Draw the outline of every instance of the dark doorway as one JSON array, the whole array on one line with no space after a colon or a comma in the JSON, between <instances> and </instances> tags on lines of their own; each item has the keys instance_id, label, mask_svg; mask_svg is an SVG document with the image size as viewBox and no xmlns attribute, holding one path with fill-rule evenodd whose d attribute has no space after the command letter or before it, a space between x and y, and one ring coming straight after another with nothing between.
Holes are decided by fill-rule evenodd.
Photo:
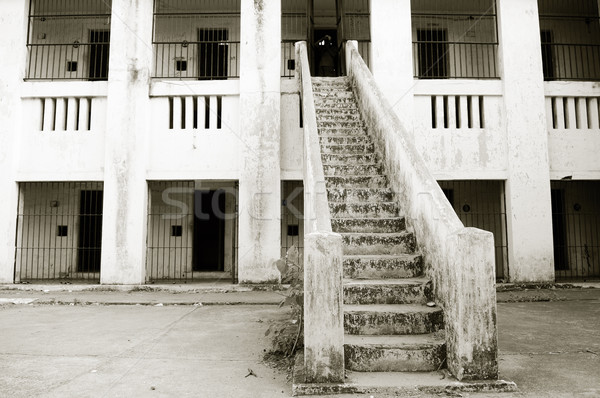
<instances>
[{"instance_id":1,"label":"dark doorway","mask_svg":"<svg viewBox=\"0 0 600 398\"><path fill-rule=\"evenodd\" d=\"M89 62L89 80L107 80L108 78L109 52L110 32L105 30L101 31L95 30L90 30L90 37Z\"/></svg>"},{"instance_id":2,"label":"dark doorway","mask_svg":"<svg viewBox=\"0 0 600 398\"><path fill-rule=\"evenodd\" d=\"M228 47L227 43L228 37L228 33L227 29L198 29L198 43L199 80L213 80L226 79L228 74Z\"/></svg>"},{"instance_id":3,"label":"dark doorway","mask_svg":"<svg viewBox=\"0 0 600 398\"><path fill-rule=\"evenodd\" d=\"M447 57L448 49L447 34L446 30L420 29L417 32L418 47L419 67L419 78L448 78Z\"/></svg>"},{"instance_id":4,"label":"dark doorway","mask_svg":"<svg viewBox=\"0 0 600 398\"><path fill-rule=\"evenodd\" d=\"M553 36L552 32L544 29L541 33L541 48L542 54L543 70L544 80L548 81L555 80L554 66L553 57Z\"/></svg>"},{"instance_id":5,"label":"dark doorway","mask_svg":"<svg viewBox=\"0 0 600 398\"><path fill-rule=\"evenodd\" d=\"M102 229L103 191L97 190L81 190L80 195L79 232L78 241L78 261L77 266L78 272L100 272Z\"/></svg>"},{"instance_id":6,"label":"dark doorway","mask_svg":"<svg viewBox=\"0 0 600 398\"><path fill-rule=\"evenodd\" d=\"M224 271L225 212L225 190L216 190L204 191L196 190L194 194L194 220L193 271Z\"/></svg>"},{"instance_id":7,"label":"dark doorway","mask_svg":"<svg viewBox=\"0 0 600 398\"><path fill-rule=\"evenodd\" d=\"M566 230L565 197L565 191L561 189L552 189L551 192L552 219L553 231L554 257L555 270L569 270L568 261Z\"/></svg>"},{"instance_id":8,"label":"dark doorway","mask_svg":"<svg viewBox=\"0 0 600 398\"><path fill-rule=\"evenodd\" d=\"M315 76L335 77L340 75L339 72L339 55L338 46L337 29L315 29L313 35L315 39L314 46L313 69Z\"/></svg>"}]
</instances>

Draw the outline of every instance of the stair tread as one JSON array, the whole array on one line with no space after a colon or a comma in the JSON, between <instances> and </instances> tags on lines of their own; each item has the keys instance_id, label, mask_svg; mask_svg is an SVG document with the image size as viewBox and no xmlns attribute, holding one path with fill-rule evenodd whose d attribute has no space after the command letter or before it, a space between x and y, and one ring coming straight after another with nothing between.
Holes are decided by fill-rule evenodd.
<instances>
[{"instance_id":1,"label":"stair tread","mask_svg":"<svg viewBox=\"0 0 600 398\"><path fill-rule=\"evenodd\" d=\"M437 334L432 333L430 334L406 335L358 335L344 334L344 343L359 346L372 346L384 348L419 348L425 346L437 346L445 344L444 338Z\"/></svg>"},{"instance_id":2,"label":"stair tread","mask_svg":"<svg viewBox=\"0 0 600 398\"><path fill-rule=\"evenodd\" d=\"M343 255L343 259L353 260L356 259L373 260L386 259L413 259L422 255L417 253L413 254L405 253L407 254L389 255L384 255L386 254L380 255Z\"/></svg>"},{"instance_id":3,"label":"stair tread","mask_svg":"<svg viewBox=\"0 0 600 398\"><path fill-rule=\"evenodd\" d=\"M441 307L429 307L425 305L417 304L366 304L362 305L358 304L344 304L344 312L365 312L388 313L399 313L403 314L410 313L433 313L442 311Z\"/></svg>"},{"instance_id":4,"label":"stair tread","mask_svg":"<svg viewBox=\"0 0 600 398\"><path fill-rule=\"evenodd\" d=\"M418 277L416 278L390 279L344 279L343 285L346 287L361 286L368 286L372 285L377 286L404 285L408 286L421 285L428 283L431 279Z\"/></svg>"}]
</instances>

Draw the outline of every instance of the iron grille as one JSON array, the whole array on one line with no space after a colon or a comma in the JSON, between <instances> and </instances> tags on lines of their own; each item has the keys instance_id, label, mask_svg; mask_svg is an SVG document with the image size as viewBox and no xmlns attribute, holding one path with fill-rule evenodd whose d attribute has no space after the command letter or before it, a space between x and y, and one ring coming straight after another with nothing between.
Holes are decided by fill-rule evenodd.
<instances>
[{"instance_id":1,"label":"iron grille","mask_svg":"<svg viewBox=\"0 0 600 398\"><path fill-rule=\"evenodd\" d=\"M461 181L439 181L440 186L462 222L467 227L476 227L494 233L496 270L496 278L500 280L508 278L508 252L504 185L504 181L492 180L465 180Z\"/></svg>"},{"instance_id":2,"label":"iron grille","mask_svg":"<svg viewBox=\"0 0 600 398\"><path fill-rule=\"evenodd\" d=\"M308 41L308 2L300 0L282 0L282 10L281 33L282 42L281 46L282 54L281 77L294 77L295 63L295 41Z\"/></svg>"},{"instance_id":3,"label":"iron grille","mask_svg":"<svg viewBox=\"0 0 600 398\"><path fill-rule=\"evenodd\" d=\"M111 0L85 0L67 2L63 0L30 0L28 23L28 38L27 42L28 56L28 63L26 78L31 80L38 79L50 80L61 79L90 80L107 80L108 72L111 8Z\"/></svg>"},{"instance_id":4,"label":"iron grille","mask_svg":"<svg viewBox=\"0 0 600 398\"><path fill-rule=\"evenodd\" d=\"M557 280L587 280L600 278L600 181L551 181L551 190L553 231L555 273Z\"/></svg>"},{"instance_id":5,"label":"iron grille","mask_svg":"<svg viewBox=\"0 0 600 398\"><path fill-rule=\"evenodd\" d=\"M541 46L544 76L544 80L582 80L595 81L600 80L600 21L598 4L596 0L573 0L566 2L562 0L538 0L541 35Z\"/></svg>"},{"instance_id":6,"label":"iron grille","mask_svg":"<svg viewBox=\"0 0 600 398\"><path fill-rule=\"evenodd\" d=\"M304 198L303 181L282 181L282 206L281 229L281 257L300 265L303 264L304 227L303 222Z\"/></svg>"},{"instance_id":7,"label":"iron grille","mask_svg":"<svg viewBox=\"0 0 600 398\"><path fill-rule=\"evenodd\" d=\"M20 190L17 223L15 282L42 280L82 280L99 281L101 261L103 197L103 182L27 182L18 184Z\"/></svg>"},{"instance_id":8,"label":"iron grille","mask_svg":"<svg viewBox=\"0 0 600 398\"><path fill-rule=\"evenodd\" d=\"M240 0L225 0L221 1L207 0L155 0L153 44L154 50L154 68L152 76L158 78L169 78L211 80L219 80L239 77L240 33Z\"/></svg>"},{"instance_id":9,"label":"iron grille","mask_svg":"<svg viewBox=\"0 0 600 398\"><path fill-rule=\"evenodd\" d=\"M237 259L237 183L224 184L220 187L202 187L199 181L150 181L149 186L149 200L147 242L146 281L150 283L167 280L176 280L186 282L210 279L235 280Z\"/></svg>"},{"instance_id":10,"label":"iron grille","mask_svg":"<svg viewBox=\"0 0 600 398\"><path fill-rule=\"evenodd\" d=\"M415 0L411 1L412 13L413 43L413 56L414 76L421 79L469 78L478 79L498 79L497 58L498 39L495 0L475 0L467 2L433 2L426 0Z\"/></svg>"}]
</instances>

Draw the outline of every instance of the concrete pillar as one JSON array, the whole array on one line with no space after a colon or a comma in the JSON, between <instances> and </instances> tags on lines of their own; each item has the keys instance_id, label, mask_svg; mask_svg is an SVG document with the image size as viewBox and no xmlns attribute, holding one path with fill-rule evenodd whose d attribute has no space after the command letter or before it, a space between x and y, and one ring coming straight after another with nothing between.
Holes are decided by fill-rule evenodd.
<instances>
[{"instance_id":1,"label":"concrete pillar","mask_svg":"<svg viewBox=\"0 0 600 398\"><path fill-rule=\"evenodd\" d=\"M144 282L146 239L147 189L145 177L146 143L145 138L149 129L149 79L152 62L152 1L113 0L112 5L106 135L104 198L101 283L120 284L138 284Z\"/></svg>"},{"instance_id":2,"label":"concrete pillar","mask_svg":"<svg viewBox=\"0 0 600 398\"><path fill-rule=\"evenodd\" d=\"M240 109L241 130L238 136L242 143L242 157L239 190L239 262L238 277L240 282L255 283L279 280L279 273L274 263L280 256L281 233L280 228L280 81L281 1L253 0L241 0Z\"/></svg>"},{"instance_id":3,"label":"concrete pillar","mask_svg":"<svg viewBox=\"0 0 600 398\"><path fill-rule=\"evenodd\" d=\"M540 33L537 0L498 0L499 64L503 79L505 116L508 146L508 178L506 186L507 221L509 253L509 277L512 282L545 282L554 280L552 223L548 150L548 134L546 122Z\"/></svg>"},{"instance_id":4,"label":"concrete pillar","mask_svg":"<svg viewBox=\"0 0 600 398\"><path fill-rule=\"evenodd\" d=\"M411 4L410 0L371 0L371 70L377 83L405 127L412 133L413 129L414 105L413 89L414 83L413 72L412 49Z\"/></svg>"},{"instance_id":5,"label":"concrete pillar","mask_svg":"<svg viewBox=\"0 0 600 398\"><path fill-rule=\"evenodd\" d=\"M344 382L344 335L343 322L342 249L342 239L340 234L314 232L305 236L305 243L304 254L305 258L304 277L305 288L304 307L304 368L307 383Z\"/></svg>"},{"instance_id":6,"label":"concrete pillar","mask_svg":"<svg viewBox=\"0 0 600 398\"><path fill-rule=\"evenodd\" d=\"M2 195L2 206L0 206L0 283L12 283L14 278L15 244L16 221L18 197L18 187L15 181L16 163L17 138L21 128L21 111L20 86L24 76L26 57L28 1L24 0L0 1L0 34L2 38L0 42L0 93L0 191Z\"/></svg>"},{"instance_id":7,"label":"concrete pillar","mask_svg":"<svg viewBox=\"0 0 600 398\"><path fill-rule=\"evenodd\" d=\"M446 241L448 268L442 283L445 291L442 295L446 300L444 308L444 321L446 330L447 364L449 371L460 380L475 380L498 379L498 358L496 312L496 295L494 257L494 238L492 233L472 228L465 228L448 236Z\"/></svg>"}]
</instances>

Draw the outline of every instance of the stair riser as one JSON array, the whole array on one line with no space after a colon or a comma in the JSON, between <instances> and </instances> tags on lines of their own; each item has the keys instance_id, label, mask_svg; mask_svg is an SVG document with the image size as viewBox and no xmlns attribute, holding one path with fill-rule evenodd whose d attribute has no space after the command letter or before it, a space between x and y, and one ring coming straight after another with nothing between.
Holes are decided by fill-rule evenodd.
<instances>
[{"instance_id":1,"label":"stair riser","mask_svg":"<svg viewBox=\"0 0 600 398\"><path fill-rule=\"evenodd\" d=\"M372 190L370 189L333 189L328 191L328 200L331 202L357 202L366 203L389 202L394 200L394 193L389 189Z\"/></svg>"},{"instance_id":2,"label":"stair riser","mask_svg":"<svg viewBox=\"0 0 600 398\"><path fill-rule=\"evenodd\" d=\"M321 99L330 98L353 98L353 92L346 89L342 90L337 89L339 90L319 90L313 91L314 93L315 98L317 101Z\"/></svg>"},{"instance_id":3,"label":"stair riser","mask_svg":"<svg viewBox=\"0 0 600 398\"><path fill-rule=\"evenodd\" d=\"M322 154L322 160L323 164L336 165L343 165L357 163L376 163L378 160L376 154L372 153L366 154L335 154L329 153L327 154Z\"/></svg>"},{"instance_id":4,"label":"stair riser","mask_svg":"<svg viewBox=\"0 0 600 398\"><path fill-rule=\"evenodd\" d=\"M363 136L367 136L364 130L364 125L362 121L352 120L337 120L321 119L317 119L317 125L320 131L323 128L340 128L355 129L361 132Z\"/></svg>"},{"instance_id":5,"label":"stair riser","mask_svg":"<svg viewBox=\"0 0 600 398\"><path fill-rule=\"evenodd\" d=\"M357 135L355 136L320 136L319 139L321 145L326 144L342 145L355 144L372 144L372 142L368 136L363 136Z\"/></svg>"},{"instance_id":6,"label":"stair riser","mask_svg":"<svg viewBox=\"0 0 600 398\"><path fill-rule=\"evenodd\" d=\"M404 234L393 236L367 235L351 236L343 234L343 250L345 255L395 255L413 253L415 249L415 242L413 234Z\"/></svg>"},{"instance_id":7,"label":"stair riser","mask_svg":"<svg viewBox=\"0 0 600 398\"><path fill-rule=\"evenodd\" d=\"M349 218L333 218L331 221L334 232L341 233L397 233L403 231L405 228L405 221L403 218L355 219L347 217Z\"/></svg>"},{"instance_id":8,"label":"stair riser","mask_svg":"<svg viewBox=\"0 0 600 398\"><path fill-rule=\"evenodd\" d=\"M429 284L425 285L405 285L348 285L344 286L344 304L423 304L431 299L431 289Z\"/></svg>"},{"instance_id":9,"label":"stair riser","mask_svg":"<svg viewBox=\"0 0 600 398\"><path fill-rule=\"evenodd\" d=\"M324 165L324 174L327 176L332 176L337 175L341 176L348 175L354 176L365 175L374 175L383 174L382 166L377 164L373 165Z\"/></svg>"},{"instance_id":10,"label":"stair riser","mask_svg":"<svg viewBox=\"0 0 600 398\"><path fill-rule=\"evenodd\" d=\"M346 368L354 371L371 372L423 372L434 371L439 369L445 358L446 352L444 345L416 348L418 349L385 348L344 345Z\"/></svg>"},{"instance_id":11,"label":"stair riser","mask_svg":"<svg viewBox=\"0 0 600 398\"><path fill-rule=\"evenodd\" d=\"M324 136L330 136L334 135L345 136L365 136L366 134L363 129L352 128L336 127L319 127L318 130L319 135Z\"/></svg>"},{"instance_id":12,"label":"stair riser","mask_svg":"<svg viewBox=\"0 0 600 398\"><path fill-rule=\"evenodd\" d=\"M409 260L388 258L378 259L344 259L343 264L344 278L361 279L396 279L417 277L423 274L422 260L419 256L414 259Z\"/></svg>"},{"instance_id":13,"label":"stair riser","mask_svg":"<svg viewBox=\"0 0 600 398\"><path fill-rule=\"evenodd\" d=\"M351 105L349 104L355 105L356 103L353 96L349 97L341 96L341 97L330 95L323 97L319 91L315 97L315 105L324 106L335 107L339 105Z\"/></svg>"},{"instance_id":14,"label":"stair riser","mask_svg":"<svg viewBox=\"0 0 600 398\"><path fill-rule=\"evenodd\" d=\"M358 219L354 226L358 226L362 218L370 218L397 217L398 213L398 207L396 203L335 203L330 202L329 205L332 218L349 218Z\"/></svg>"},{"instance_id":15,"label":"stair riser","mask_svg":"<svg viewBox=\"0 0 600 398\"><path fill-rule=\"evenodd\" d=\"M357 335L398 335L421 334L433 333L443 328L443 314L441 310L436 312L393 313L365 312L346 312L344 315L344 328L346 333Z\"/></svg>"},{"instance_id":16,"label":"stair riser","mask_svg":"<svg viewBox=\"0 0 600 398\"><path fill-rule=\"evenodd\" d=\"M341 145L331 144L329 145L325 144L321 145L321 149L322 153L338 153L345 154L368 153L374 153L374 144L359 144Z\"/></svg>"},{"instance_id":17,"label":"stair riser","mask_svg":"<svg viewBox=\"0 0 600 398\"><path fill-rule=\"evenodd\" d=\"M321 118L330 119L336 119L340 118L344 120L352 119L355 120L361 120L360 113L349 109L319 108L317 111L317 116L320 120Z\"/></svg>"},{"instance_id":18,"label":"stair riser","mask_svg":"<svg viewBox=\"0 0 600 398\"><path fill-rule=\"evenodd\" d=\"M385 188L387 184L387 180L385 176L364 176L360 177L326 177L327 188L369 188L373 189L380 188Z\"/></svg>"}]
</instances>

